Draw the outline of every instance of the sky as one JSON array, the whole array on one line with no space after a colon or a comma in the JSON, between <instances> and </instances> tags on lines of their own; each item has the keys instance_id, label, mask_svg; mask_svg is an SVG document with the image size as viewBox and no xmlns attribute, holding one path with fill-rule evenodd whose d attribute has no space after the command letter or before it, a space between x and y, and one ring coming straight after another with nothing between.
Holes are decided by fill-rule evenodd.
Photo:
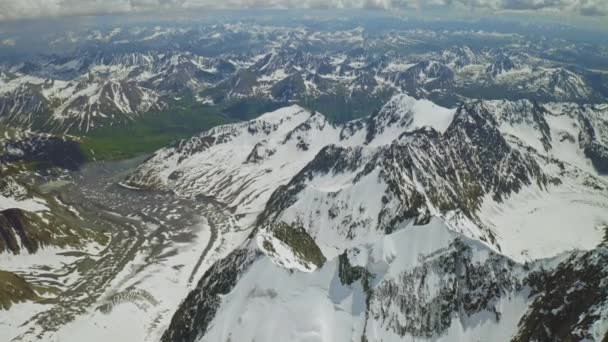
<instances>
[{"instance_id":1,"label":"sky","mask_svg":"<svg viewBox=\"0 0 608 342\"><path fill-rule=\"evenodd\" d=\"M97 15L121 13L135 13L174 10L201 9L238 9L261 8L296 8L333 9L352 8L389 10L394 9L412 9L439 8L463 10L488 13L499 12L509 12L545 15L599 17L608 17L608 0L0 0L0 21L17 20L31 18L37 18L84 15Z\"/></svg>"}]
</instances>

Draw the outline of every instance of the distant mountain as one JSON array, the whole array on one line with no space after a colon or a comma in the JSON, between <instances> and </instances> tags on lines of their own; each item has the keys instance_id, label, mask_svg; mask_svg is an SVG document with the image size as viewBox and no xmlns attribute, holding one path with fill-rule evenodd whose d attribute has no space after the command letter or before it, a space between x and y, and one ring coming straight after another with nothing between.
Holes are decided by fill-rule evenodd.
<instances>
[{"instance_id":1,"label":"distant mountain","mask_svg":"<svg viewBox=\"0 0 608 342\"><path fill-rule=\"evenodd\" d=\"M82 133L103 126L119 125L133 121L148 112L161 110L167 106L166 102L173 97L198 88L207 82L216 82L222 77L214 66L219 62L215 59L204 59L187 54L159 55L153 57L148 54L130 54L113 56L92 61L82 70L80 57L76 57L68 62L54 60L40 67L45 73L38 72L34 75L24 74L20 68L1 75L4 85L0 87L0 122L12 125L46 131ZM62 79L65 64L76 75L66 81ZM65 63L60 66L52 63Z\"/></svg>"},{"instance_id":2,"label":"distant mountain","mask_svg":"<svg viewBox=\"0 0 608 342\"><path fill-rule=\"evenodd\" d=\"M267 102L282 106L288 103L297 103L326 113L341 122L375 111L394 94L405 92L417 98L426 98L450 107L470 99L533 99L542 103L553 102L601 103L607 96L605 84L597 80L601 75L582 66L566 65L541 56L541 52L513 45L505 47L480 49L467 46L442 46L440 50L425 48L421 52L401 53L403 45L414 44L389 39L393 33L381 31L367 34L361 29L329 33L323 29L290 29L284 32L273 26L262 27L243 25L233 26L212 26L199 33L202 41L226 42L229 46L250 45L256 48L225 51L218 45L212 45L203 51L186 42L193 38L194 30L119 31L109 36L110 41L99 40L97 35L83 37L80 49L56 55L33 57L18 64L8 63L0 67L0 122L43 131L85 133L100 127L121 125L138 120L147 113L173 109L176 100L192 96L202 103L216 106L230 114L235 103L250 103L253 114L261 114L267 107L257 109L255 103ZM115 48L139 36L152 45L134 45L126 51ZM108 48L89 47L83 41L93 40ZM180 48L167 48L169 36Z\"/></svg>"}]
</instances>

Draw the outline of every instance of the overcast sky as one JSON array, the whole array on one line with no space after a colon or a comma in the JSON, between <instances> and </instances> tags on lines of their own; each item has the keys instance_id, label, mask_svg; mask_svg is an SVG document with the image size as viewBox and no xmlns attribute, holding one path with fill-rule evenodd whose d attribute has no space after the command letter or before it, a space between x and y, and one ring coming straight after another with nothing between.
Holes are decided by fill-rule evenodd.
<instances>
[{"instance_id":1,"label":"overcast sky","mask_svg":"<svg viewBox=\"0 0 608 342\"><path fill-rule=\"evenodd\" d=\"M208 9L223 8L237 9L256 8L358 8L391 9L432 8L443 7L479 11L507 11L559 15L608 16L608 0L0 0L0 20L11 20L36 17L50 17L70 15L90 15L114 13L130 13L135 12L177 10L196 8Z\"/></svg>"}]
</instances>

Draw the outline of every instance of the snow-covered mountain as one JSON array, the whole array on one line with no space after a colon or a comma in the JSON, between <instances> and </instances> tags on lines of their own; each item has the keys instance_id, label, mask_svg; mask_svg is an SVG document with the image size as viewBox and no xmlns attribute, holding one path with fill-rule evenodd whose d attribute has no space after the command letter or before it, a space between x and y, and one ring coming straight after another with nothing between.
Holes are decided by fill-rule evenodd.
<instances>
[{"instance_id":1,"label":"snow-covered mountain","mask_svg":"<svg viewBox=\"0 0 608 342\"><path fill-rule=\"evenodd\" d=\"M221 126L156 153L128 178L129 185L171 190L183 196L211 198L228 205L241 221L253 223L253 232L241 246L209 269L176 313L164 337L164 341L235 340L268 340L273 335L330 340L423 340L488 339L493 334L520 341L576 338L601 339L606 333L606 292L578 286L584 277L600 285L607 280L602 261L607 252L602 244L608 220L608 184L604 178L606 107L555 103L545 106L529 101L470 101L451 109L405 95L394 96L376 115L334 126L320 114L295 105L272 112L250 122ZM558 306L564 293L577 298L588 296L594 300L567 308ZM539 318L551 324L544 328L538 325ZM579 321L564 312L575 311Z\"/></svg>"},{"instance_id":2,"label":"snow-covered mountain","mask_svg":"<svg viewBox=\"0 0 608 342\"><path fill-rule=\"evenodd\" d=\"M508 215L501 213L510 201L531 201L537 196L543 211L580 210L574 204L588 195L603 203L604 180L600 175L605 158L603 151L593 155L590 150L605 151L606 139L597 134L606 124L601 106L580 107L573 113L569 104L554 104L551 110L529 101L478 101L464 104L455 109L442 108L426 100L417 100L405 95L395 96L377 115L340 125L329 124L321 114L309 112L298 106L285 108L245 123L217 127L196 137L160 151L131 175L128 181L134 186L170 189L186 196L211 196L229 205L239 214L261 213L258 218L259 224L281 221L301 223L311 234L322 227L319 238L338 251L371 238L367 235L395 231L399 222L410 220L423 223L433 216L439 216L453 223L464 234L484 240L499 250L503 250L502 235L509 233ZM592 207L591 218L586 226L592 237L586 242L582 235L563 242L573 247L592 247L598 236L595 214L602 216L602 205ZM511 250L510 258L522 258L531 245ZM521 235L540 233L533 222ZM546 248L560 250L559 243L548 241ZM546 203L543 199L552 198L554 203Z\"/></svg>"},{"instance_id":3,"label":"snow-covered mountain","mask_svg":"<svg viewBox=\"0 0 608 342\"><path fill-rule=\"evenodd\" d=\"M336 18L319 12L276 16L260 11L251 19L231 13L173 20L103 21L28 37L10 30L0 30L0 301L0 340L69 342L86 340L171 341L608 341L608 71L608 49L585 35L553 24L418 20L369 13ZM222 122L233 122L173 143L150 156L118 161L101 159L134 153ZM99 161L84 164L86 155Z\"/></svg>"},{"instance_id":4,"label":"snow-covered mountain","mask_svg":"<svg viewBox=\"0 0 608 342\"><path fill-rule=\"evenodd\" d=\"M313 272L292 271L276 262L269 253L253 241L236 250L228 257L213 266L181 305L162 341L206 341L229 340L250 341L284 339L334 341L451 341L492 340L509 341L602 340L606 333L605 282L608 276L605 265L607 249L601 248L588 252L575 252L524 264L518 263L489 249L486 245L456 233L439 220L433 218L427 225L407 226L378 240L348 250L326 262Z\"/></svg>"},{"instance_id":5,"label":"snow-covered mountain","mask_svg":"<svg viewBox=\"0 0 608 342\"><path fill-rule=\"evenodd\" d=\"M179 53L169 54L130 53L90 58L77 55L68 60L60 59L43 60L32 70L23 66L16 66L0 74L0 122L16 126L48 131L85 133L93 129L103 126L120 125L137 119L148 112L159 110L168 107L166 102L181 94L199 88L204 84L217 81L223 77L215 66L219 60Z\"/></svg>"},{"instance_id":6,"label":"snow-covered mountain","mask_svg":"<svg viewBox=\"0 0 608 342\"><path fill-rule=\"evenodd\" d=\"M451 42L457 32L408 30L402 32L366 27L338 31L321 25L314 27L288 27L239 23L234 25L205 25L195 28L171 28L157 27L126 30L119 27L105 33L98 31L77 37L59 36L53 44L73 43L76 48L48 55L37 55L18 62L0 62L0 123L53 132L87 133L100 127L122 125L137 120L147 113L179 107L181 100L194 98L200 103L215 106L229 114L251 105L255 114L261 114L255 105L260 102L274 104L274 108L294 103L319 110L335 118L363 116L377 109L394 94L405 92L417 98L425 98L447 106L454 106L466 99L534 99L542 103L552 102L602 103L608 95L604 75L583 65L567 64L550 58L542 46L549 43L528 36L525 47L517 37L481 49ZM481 39L486 47L485 37L463 32L473 47ZM439 48L429 48L429 41L439 44Z\"/></svg>"}]
</instances>

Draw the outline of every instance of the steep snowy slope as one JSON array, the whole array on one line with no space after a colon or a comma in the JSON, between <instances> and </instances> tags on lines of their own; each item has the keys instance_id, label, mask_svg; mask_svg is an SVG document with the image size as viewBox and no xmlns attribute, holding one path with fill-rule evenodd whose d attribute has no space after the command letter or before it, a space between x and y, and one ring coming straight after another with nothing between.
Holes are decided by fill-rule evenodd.
<instances>
[{"instance_id":1,"label":"steep snowy slope","mask_svg":"<svg viewBox=\"0 0 608 342\"><path fill-rule=\"evenodd\" d=\"M162 150L136 170L127 180L131 185L144 187L153 186L169 189L186 196L211 196L235 208L238 213L260 212L273 191L280 185L285 184L326 146L334 144L347 146L382 145L389 143L404 131L428 125L434 125L439 129L445 129L454 114L453 110L439 107L426 100L417 101L405 95L395 97L377 116L356 121L343 126L336 126L328 122L322 114L308 111L298 106L292 106L269 113L249 122L217 127L189 140L180 142L177 146Z\"/></svg>"},{"instance_id":2,"label":"steep snowy slope","mask_svg":"<svg viewBox=\"0 0 608 342\"><path fill-rule=\"evenodd\" d=\"M399 229L399 225L410 221L427 222L431 215L446 215L462 221L475 220L478 209L486 196L495 201L501 201L524 187L545 188L552 179L543 172L535 160L510 147L492 123L492 117L465 106L458 109L450 126L443 134L429 127L409 132L405 130L388 145L372 146L366 148L327 146L286 186L278 189L270 199L266 208L259 218L261 222L285 221L290 223L300 222L325 246L334 244L339 251L351 244L370 240L369 234L382 234ZM471 235L500 247L492 231L469 222L465 227ZM369 124L367 131L376 133L371 141L382 139L382 133L391 131L378 124ZM330 236L316 236L318 228Z\"/></svg>"},{"instance_id":3,"label":"steep snowy slope","mask_svg":"<svg viewBox=\"0 0 608 342\"><path fill-rule=\"evenodd\" d=\"M498 100L500 101L479 101L474 104L476 111L486 111L495 117L500 131L509 136L517 138L516 142L509 139L514 146L523 145L531 147L541 154L567 163L594 174L607 174L608 138L605 133L608 126L608 107L604 105L581 105L569 103L551 103L544 105L526 100L514 101Z\"/></svg>"},{"instance_id":4,"label":"steep snowy slope","mask_svg":"<svg viewBox=\"0 0 608 342\"><path fill-rule=\"evenodd\" d=\"M599 286L608 280L608 271L603 263L608 256L606 248L586 253L578 252L529 264L519 264L489 249L485 245L455 233L438 219L432 219L427 225L407 227L373 242L363 244L329 260L314 272L291 271L277 264L251 240L208 271L174 316L172 324L163 337L163 341L210 341L227 340L250 341L290 340L305 341L457 341L512 340L525 341L535 338L542 341L569 339L600 340L606 336L607 307L599 304L608 299L606 289ZM548 323L544 328L538 324L540 316ZM580 302L587 295L593 300ZM568 297L560 308L562 296Z\"/></svg>"},{"instance_id":5,"label":"steep snowy slope","mask_svg":"<svg viewBox=\"0 0 608 342\"><path fill-rule=\"evenodd\" d=\"M602 114L585 121L583 114L555 113L535 103L523 101L477 101L464 104L455 110L443 108L426 101L400 95L393 98L377 114L339 126L330 125L320 114L308 112L296 106L270 113L250 122L219 127L171 148L162 150L136 170L127 180L134 186L154 186L175 191L186 196L210 196L230 205L239 214L260 213L257 224L268 225L278 221L301 225L318 243L325 254L332 256L347 248L396 230L411 221L425 223L432 216L443 217L452 229L470 237L479 239L517 260L551 256L572 248L593 248L602 237L602 223L608 222L606 185L585 155L585 142L562 142L559 120L575 120L568 134L585 141L592 140L596 146L605 146L600 133L603 127ZM571 221L551 219L559 211L572 217L585 211L578 232L571 230ZM568 143L574 154L580 156L575 162L559 157L570 152L563 146ZM571 238L540 239L541 236L555 236L555 231ZM589 129L583 131L579 122L589 122Z\"/></svg>"},{"instance_id":6,"label":"steep snowy slope","mask_svg":"<svg viewBox=\"0 0 608 342\"><path fill-rule=\"evenodd\" d=\"M237 209L240 214L260 210L276 187L289 181L325 144L336 139L338 131L321 115L312 113L298 106L292 106L262 116L252 121L244 123L217 127L197 137L181 142L178 146L162 150L135 171L128 181L133 186L157 186L173 190L184 195L194 196L198 195L211 196Z\"/></svg>"}]
</instances>

